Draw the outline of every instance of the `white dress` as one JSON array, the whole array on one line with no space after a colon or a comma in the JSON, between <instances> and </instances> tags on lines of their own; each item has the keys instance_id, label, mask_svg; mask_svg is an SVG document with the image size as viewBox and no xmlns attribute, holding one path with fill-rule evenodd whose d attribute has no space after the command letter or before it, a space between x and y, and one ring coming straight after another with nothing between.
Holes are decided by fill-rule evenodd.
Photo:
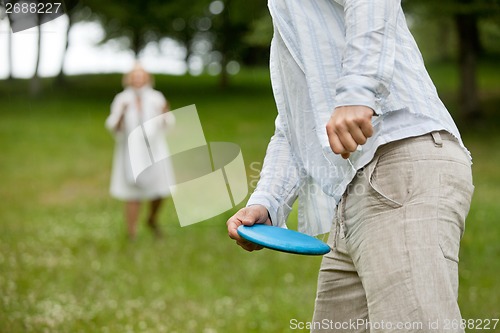
<instances>
[{"instance_id":1,"label":"white dress","mask_svg":"<svg viewBox=\"0 0 500 333\"><path fill-rule=\"evenodd\" d=\"M134 200L152 200L171 195L169 187L174 181L172 167L168 160L153 164L148 168L135 180L132 173L128 147L128 135L136 128L152 118L162 115L167 101L160 92L148 87L138 89L127 88L115 97L111 106L111 112L105 123L106 128L114 135L116 143L115 145L110 188L111 195L118 199L127 201ZM169 114L169 117L165 117L165 126L148 135L150 147L155 150L167 150L165 135L167 130L174 122L173 115ZM116 128L123 114L123 119L120 129ZM138 96L140 101L140 108L138 108Z\"/></svg>"}]
</instances>

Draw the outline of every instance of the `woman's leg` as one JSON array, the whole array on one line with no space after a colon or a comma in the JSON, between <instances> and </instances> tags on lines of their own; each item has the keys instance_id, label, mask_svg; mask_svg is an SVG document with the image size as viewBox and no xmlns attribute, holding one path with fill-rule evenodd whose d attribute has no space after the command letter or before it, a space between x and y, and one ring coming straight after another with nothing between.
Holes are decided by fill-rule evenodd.
<instances>
[{"instance_id":1,"label":"woman's leg","mask_svg":"<svg viewBox=\"0 0 500 333\"><path fill-rule=\"evenodd\" d=\"M136 236L137 230L137 223L139 215L140 209L140 201L128 201L125 205L125 215L127 226L127 234L130 240L134 240Z\"/></svg>"},{"instance_id":2,"label":"woman's leg","mask_svg":"<svg viewBox=\"0 0 500 333\"><path fill-rule=\"evenodd\" d=\"M150 211L147 223L148 223L148 225L151 229L156 237L160 237L162 236L161 231L157 222L157 216L163 200L162 198L157 198L159 199L152 200L150 203Z\"/></svg>"}]
</instances>

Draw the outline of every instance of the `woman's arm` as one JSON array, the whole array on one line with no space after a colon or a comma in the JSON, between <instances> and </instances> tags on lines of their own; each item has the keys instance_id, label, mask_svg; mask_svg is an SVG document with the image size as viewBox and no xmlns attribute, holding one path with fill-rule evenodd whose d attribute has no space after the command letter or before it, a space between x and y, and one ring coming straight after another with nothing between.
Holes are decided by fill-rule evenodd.
<instances>
[{"instance_id":1,"label":"woman's arm","mask_svg":"<svg viewBox=\"0 0 500 333\"><path fill-rule=\"evenodd\" d=\"M123 96L119 94L114 99L111 105L111 111L108 117L105 122L105 127L112 133L118 132L122 129L125 112L127 108L127 105L123 98Z\"/></svg>"}]
</instances>

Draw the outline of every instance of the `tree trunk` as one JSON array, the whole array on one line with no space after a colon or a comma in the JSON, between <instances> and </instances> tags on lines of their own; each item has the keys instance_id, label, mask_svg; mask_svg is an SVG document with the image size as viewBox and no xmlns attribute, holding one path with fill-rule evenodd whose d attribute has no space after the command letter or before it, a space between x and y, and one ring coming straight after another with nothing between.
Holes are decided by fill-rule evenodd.
<instances>
[{"instance_id":1,"label":"tree trunk","mask_svg":"<svg viewBox=\"0 0 500 333\"><path fill-rule=\"evenodd\" d=\"M65 81L64 66L68 49L69 45L69 33L73 23L70 14L67 14L68 19L68 23L66 31L66 39L65 46L64 48L62 57L60 70L56 78L56 85L61 86L65 83Z\"/></svg>"},{"instance_id":2,"label":"tree trunk","mask_svg":"<svg viewBox=\"0 0 500 333\"><path fill-rule=\"evenodd\" d=\"M7 57L8 75L7 79L10 80L14 79L13 78L13 65L12 52L13 54L12 45L12 35L13 33L11 28L9 19L7 17L7 22L9 23L9 27L6 32L7 36Z\"/></svg>"},{"instance_id":3,"label":"tree trunk","mask_svg":"<svg viewBox=\"0 0 500 333\"><path fill-rule=\"evenodd\" d=\"M132 43L132 49L135 55L136 60L140 59L139 58L139 54L141 50L142 46L140 31L138 30L134 31L133 30Z\"/></svg>"},{"instance_id":4,"label":"tree trunk","mask_svg":"<svg viewBox=\"0 0 500 333\"><path fill-rule=\"evenodd\" d=\"M41 87L40 79L38 75L40 62L42 33L40 24L38 24L37 27L38 35L37 39L36 58L36 63L34 73L31 79L30 84L30 92L31 96L36 96L40 93ZM38 15L38 19L40 18Z\"/></svg>"},{"instance_id":5,"label":"tree trunk","mask_svg":"<svg viewBox=\"0 0 500 333\"><path fill-rule=\"evenodd\" d=\"M453 48L450 45L452 26L453 22L450 20L441 20L437 23L438 25L438 29L436 42L438 43L435 46L439 53L438 58L439 61L449 61L452 57L450 50Z\"/></svg>"},{"instance_id":6,"label":"tree trunk","mask_svg":"<svg viewBox=\"0 0 500 333\"><path fill-rule=\"evenodd\" d=\"M460 87L459 89L461 117L465 120L473 120L481 117L481 110L478 92L477 79L476 75L477 69L477 64L481 48L479 36L478 21L476 15L472 14L456 14L455 21L457 27L459 42L459 56L460 78Z\"/></svg>"},{"instance_id":7,"label":"tree trunk","mask_svg":"<svg viewBox=\"0 0 500 333\"><path fill-rule=\"evenodd\" d=\"M228 87L229 85L229 75L227 71L227 57L225 53L223 53L221 61L221 70L219 80L219 84L220 88L224 89Z\"/></svg>"},{"instance_id":8,"label":"tree trunk","mask_svg":"<svg viewBox=\"0 0 500 333\"><path fill-rule=\"evenodd\" d=\"M8 60L8 80L12 80L13 78L13 66L12 51L13 53L12 46L12 31L9 25L9 28L7 32L7 39L8 37L7 44L8 42L7 47L8 56L7 54Z\"/></svg>"},{"instance_id":9,"label":"tree trunk","mask_svg":"<svg viewBox=\"0 0 500 333\"><path fill-rule=\"evenodd\" d=\"M223 90L229 86L229 76L227 72L227 68L229 47L229 42L231 29L230 14L231 0L226 0L224 4L224 9L221 14L222 24L222 29L221 29L223 33L216 37L220 39L220 51L222 55L221 64L221 70L219 80L219 85Z\"/></svg>"}]
</instances>

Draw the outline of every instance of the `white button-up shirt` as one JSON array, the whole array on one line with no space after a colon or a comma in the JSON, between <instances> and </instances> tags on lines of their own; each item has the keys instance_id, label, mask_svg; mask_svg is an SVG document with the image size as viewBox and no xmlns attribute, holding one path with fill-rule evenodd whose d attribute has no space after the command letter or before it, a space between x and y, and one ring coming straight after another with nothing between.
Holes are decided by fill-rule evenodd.
<instances>
[{"instance_id":1,"label":"white button-up shirt","mask_svg":"<svg viewBox=\"0 0 500 333\"><path fill-rule=\"evenodd\" d=\"M274 26L274 36L272 41L270 67L273 90L278 110L275 133L270 141L258 185L247 205L260 204L267 208L274 225L284 226L294 201L299 197L299 231L313 235L329 232L336 205L359 169L372 159L378 147L386 143L439 130L447 130L463 145L455 123L440 99L424 65L423 59L409 30L399 0L270 0L268 4ZM347 105L363 105L372 108L378 116L373 118L374 135L346 161L331 151L325 127L334 108Z\"/></svg>"}]
</instances>

